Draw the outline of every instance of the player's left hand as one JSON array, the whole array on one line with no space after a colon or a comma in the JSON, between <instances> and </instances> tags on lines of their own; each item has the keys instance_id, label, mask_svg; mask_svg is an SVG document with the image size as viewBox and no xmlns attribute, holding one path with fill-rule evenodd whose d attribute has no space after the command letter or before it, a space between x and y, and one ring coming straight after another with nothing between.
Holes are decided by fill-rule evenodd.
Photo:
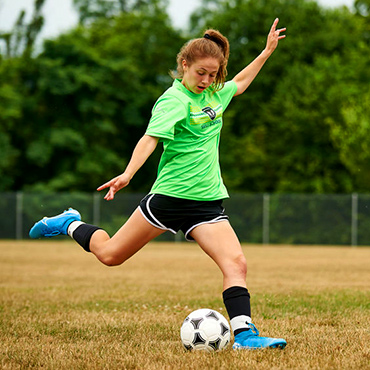
<instances>
[{"instance_id":1,"label":"player's left hand","mask_svg":"<svg viewBox=\"0 0 370 370\"><path fill-rule=\"evenodd\" d=\"M265 50L269 54L267 55L271 55L278 45L279 40L280 40L286 37L286 35L281 35L281 33L286 31L286 28L276 29L278 24L279 20L280 19L276 18L271 28L267 38L267 42Z\"/></svg>"}]
</instances>

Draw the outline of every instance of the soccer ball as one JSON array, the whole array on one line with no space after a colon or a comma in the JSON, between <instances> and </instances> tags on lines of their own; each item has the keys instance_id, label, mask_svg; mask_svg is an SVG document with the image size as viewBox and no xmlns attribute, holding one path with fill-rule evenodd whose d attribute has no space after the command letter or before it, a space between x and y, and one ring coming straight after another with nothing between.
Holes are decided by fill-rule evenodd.
<instances>
[{"instance_id":1,"label":"soccer ball","mask_svg":"<svg viewBox=\"0 0 370 370\"><path fill-rule=\"evenodd\" d=\"M226 348L230 340L230 327L226 318L215 310L209 309L199 309L189 314L185 319L181 327L180 333L182 342L186 350L205 350L210 352L220 350Z\"/></svg>"}]
</instances>

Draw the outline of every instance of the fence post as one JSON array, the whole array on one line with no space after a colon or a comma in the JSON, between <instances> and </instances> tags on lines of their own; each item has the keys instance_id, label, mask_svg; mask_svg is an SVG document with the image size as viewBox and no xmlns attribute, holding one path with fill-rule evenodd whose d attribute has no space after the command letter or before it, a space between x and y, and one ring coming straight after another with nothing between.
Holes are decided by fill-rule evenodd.
<instances>
[{"instance_id":1,"label":"fence post","mask_svg":"<svg viewBox=\"0 0 370 370\"><path fill-rule=\"evenodd\" d=\"M353 192L352 196L352 200L351 225L351 245L353 246L357 246L358 244L358 194Z\"/></svg>"},{"instance_id":2,"label":"fence post","mask_svg":"<svg viewBox=\"0 0 370 370\"><path fill-rule=\"evenodd\" d=\"M23 235L21 234L23 234L22 229L23 231L23 193L21 192L17 192L16 195L16 238L17 240L21 240Z\"/></svg>"},{"instance_id":3,"label":"fence post","mask_svg":"<svg viewBox=\"0 0 370 370\"><path fill-rule=\"evenodd\" d=\"M100 194L98 193L94 193L93 196L93 224L95 225L99 225L100 223L100 211L101 213L100 204Z\"/></svg>"},{"instance_id":4,"label":"fence post","mask_svg":"<svg viewBox=\"0 0 370 370\"><path fill-rule=\"evenodd\" d=\"M269 229L270 219L269 221L270 215L270 195L268 194L263 194L263 223L262 238L263 244L269 244Z\"/></svg>"}]
</instances>

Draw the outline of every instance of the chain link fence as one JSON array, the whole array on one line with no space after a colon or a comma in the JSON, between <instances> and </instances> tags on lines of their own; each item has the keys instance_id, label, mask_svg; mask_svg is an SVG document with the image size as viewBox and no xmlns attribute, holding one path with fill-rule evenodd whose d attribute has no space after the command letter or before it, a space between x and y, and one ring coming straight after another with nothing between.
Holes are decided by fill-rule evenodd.
<instances>
[{"instance_id":1,"label":"chain link fence","mask_svg":"<svg viewBox=\"0 0 370 370\"><path fill-rule=\"evenodd\" d=\"M231 194L231 198L223 202L232 225L243 243L283 244L291 244L364 245L370 245L370 194L329 195L303 194ZM72 207L79 210L85 222L97 225L103 228L111 235L115 233L129 217L145 194L131 194L127 193L117 194L114 201L107 202L103 200L101 194L79 193L19 193L1 193L0 200L0 239L27 239L29 230L35 222L45 216L51 216L59 213L68 207ZM162 241L184 241L183 237L179 232L176 236L168 232L156 239Z\"/></svg>"}]
</instances>

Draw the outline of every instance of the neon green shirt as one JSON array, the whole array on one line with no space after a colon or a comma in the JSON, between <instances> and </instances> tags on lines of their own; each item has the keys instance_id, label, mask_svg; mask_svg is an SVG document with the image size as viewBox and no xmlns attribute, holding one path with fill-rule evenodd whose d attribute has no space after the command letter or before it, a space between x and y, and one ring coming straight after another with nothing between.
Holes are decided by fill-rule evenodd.
<instances>
[{"instance_id":1,"label":"neon green shirt","mask_svg":"<svg viewBox=\"0 0 370 370\"><path fill-rule=\"evenodd\" d=\"M191 93L179 80L175 80L173 84L156 102L152 111L152 116L145 135L161 138L164 150L158 168L158 176L150 192L179 198L195 200L214 200L227 198L228 194L222 179L219 161L219 149L220 133L222 126L222 115L237 90L235 82L231 81L226 83L222 90L212 94L212 89L208 88L200 94Z\"/></svg>"}]
</instances>

